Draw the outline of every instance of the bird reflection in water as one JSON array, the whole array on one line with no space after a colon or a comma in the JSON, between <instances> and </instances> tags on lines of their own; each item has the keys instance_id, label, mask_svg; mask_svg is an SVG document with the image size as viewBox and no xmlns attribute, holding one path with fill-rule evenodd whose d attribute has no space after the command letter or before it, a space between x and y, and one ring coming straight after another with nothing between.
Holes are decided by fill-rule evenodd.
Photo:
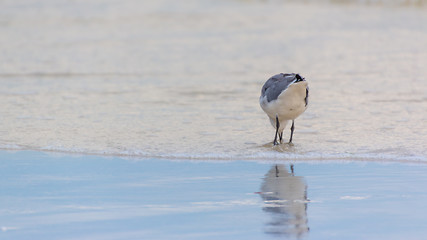
<instances>
[{"instance_id":1,"label":"bird reflection in water","mask_svg":"<svg viewBox=\"0 0 427 240\"><path fill-rule=\"evenodd\" d=\"M303 177L298 176L294 176L294 169L292 164L290 167L290 173L284 165L274 165L266 175L262 183L260 195L264 201L264 205L263 210L271 215L271 220L267 222L265 232L270 234L287 237L288 238L301 239L309 230L307 216L307 186Z\"/></svg>"}]
</instances>

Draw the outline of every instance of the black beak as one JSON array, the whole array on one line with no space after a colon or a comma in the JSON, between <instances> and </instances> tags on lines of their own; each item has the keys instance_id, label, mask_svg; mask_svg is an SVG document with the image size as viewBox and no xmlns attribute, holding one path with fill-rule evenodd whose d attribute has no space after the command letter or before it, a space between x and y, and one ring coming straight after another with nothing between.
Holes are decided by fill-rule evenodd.
<instances>
[{"instance_id":1,"label":"black beak","mask_svg":"<svg viewBox=\"0 0 427 240\"><path fill-rule=\"evenodd\" d=\"M298 74L296 74L295 78L296 76L296 81L294 82L298 82L306 80Z\"/></svg>"}]
</instances>

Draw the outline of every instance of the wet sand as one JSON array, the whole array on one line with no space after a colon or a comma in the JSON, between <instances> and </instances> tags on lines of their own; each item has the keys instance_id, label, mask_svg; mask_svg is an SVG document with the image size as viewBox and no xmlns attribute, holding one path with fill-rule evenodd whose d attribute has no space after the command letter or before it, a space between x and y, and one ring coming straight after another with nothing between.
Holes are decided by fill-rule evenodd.
<instances>
[{"instance_id":1,"label":"wet sand","mask_svg":"<svg viewBox=\"0 0 427 240\"><path fill-rule=\"evenodd\" d=\"M425 189L427 165L421 164L339 161L322 162L304 161L292 162L238 161L179 161L152 159L128 159L109 157L67 155L27 151L12 152L0 151L0 238L6 240L31 239L162 239L424 239L427 233L425 226L427 211L425 204L427 197Z\"/></svg>"},{"instance_id":2,"label":"wet sand","mask_svg":"<svg viewBox=\"0 0 427 240\"><path fill-rule=\"evenodd\" d=\"M0 80L3 86L0 90L0 149L58 151L87 154L126 155L144 158L223 159L350 159L426 160L427 110L427 43L426 8L418 5L370 4L354 0L352 4L324 1L222 1L200 0L179 4L170 0L148 1L129 0L124 3L113 0L70 1L62 0L5 2L0 9L0 58L5 60L0 66ZM289 151L264 146L274 139L274 131L258 102L262 85L270 76L281 72L298 72L308 80L310 89L308 110L295 121L294 147ZM283 136L289 139L289 125Z\"/></svg>"},{"instance_id":3,"label":"wet sand","mask_svg":"<svg viewBox=\"0 0 427 240\"><path fill-rule=\"evenodd\" d=\"M227 1L189 0L184 4L172 0L142 1L89 0L81 1L56 0L0 1L0 106L0 221L0 240L53 239L69 240L142 239L425 239L427 163L426 137L427 133L427 83L427 19L425 1L311 1ZM298 72L308 79L310 88L309 109L297 120L293 145L272 146L274 131L258 104L261 86L270 76L280 72Z\"/></svg>"}]
</instances>

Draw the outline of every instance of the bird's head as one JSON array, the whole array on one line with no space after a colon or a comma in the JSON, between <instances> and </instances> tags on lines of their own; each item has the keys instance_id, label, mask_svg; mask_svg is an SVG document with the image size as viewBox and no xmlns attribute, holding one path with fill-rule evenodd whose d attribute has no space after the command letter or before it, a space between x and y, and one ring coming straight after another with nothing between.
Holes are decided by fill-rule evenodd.
<instances>
[{"instance_id":1,"label":"bird's head","mask_svg":"<svg viewBox=\"0 0 427 240\"><path fill-rule=\"evenodd\" d=\"M305 81L305 77L304 79L301 75L297 74L295 75L295 79L296 79L294 83L301 82L301 81Z\"/></svg>"}]
</instances>

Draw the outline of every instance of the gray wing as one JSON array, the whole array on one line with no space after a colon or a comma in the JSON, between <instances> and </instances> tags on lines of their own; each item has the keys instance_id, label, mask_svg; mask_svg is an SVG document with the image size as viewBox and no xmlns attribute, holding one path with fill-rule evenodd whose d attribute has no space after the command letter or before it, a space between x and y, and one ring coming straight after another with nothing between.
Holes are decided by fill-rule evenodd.
<instances>
[{"instance_id":1,"label":"gray wing","mask_svg":"<svg viewBox=\"0 0 427 240\"><path fill-rule=\"evenodd\" d=\"M267 101L270 102L277 99L280 94L294 81L295 81L296 75L297 74L285 74L281 73L271 77L271 78L267 80L262 89L261 93L261 97L267 96Z\"/></svg>"}]
</instances>

